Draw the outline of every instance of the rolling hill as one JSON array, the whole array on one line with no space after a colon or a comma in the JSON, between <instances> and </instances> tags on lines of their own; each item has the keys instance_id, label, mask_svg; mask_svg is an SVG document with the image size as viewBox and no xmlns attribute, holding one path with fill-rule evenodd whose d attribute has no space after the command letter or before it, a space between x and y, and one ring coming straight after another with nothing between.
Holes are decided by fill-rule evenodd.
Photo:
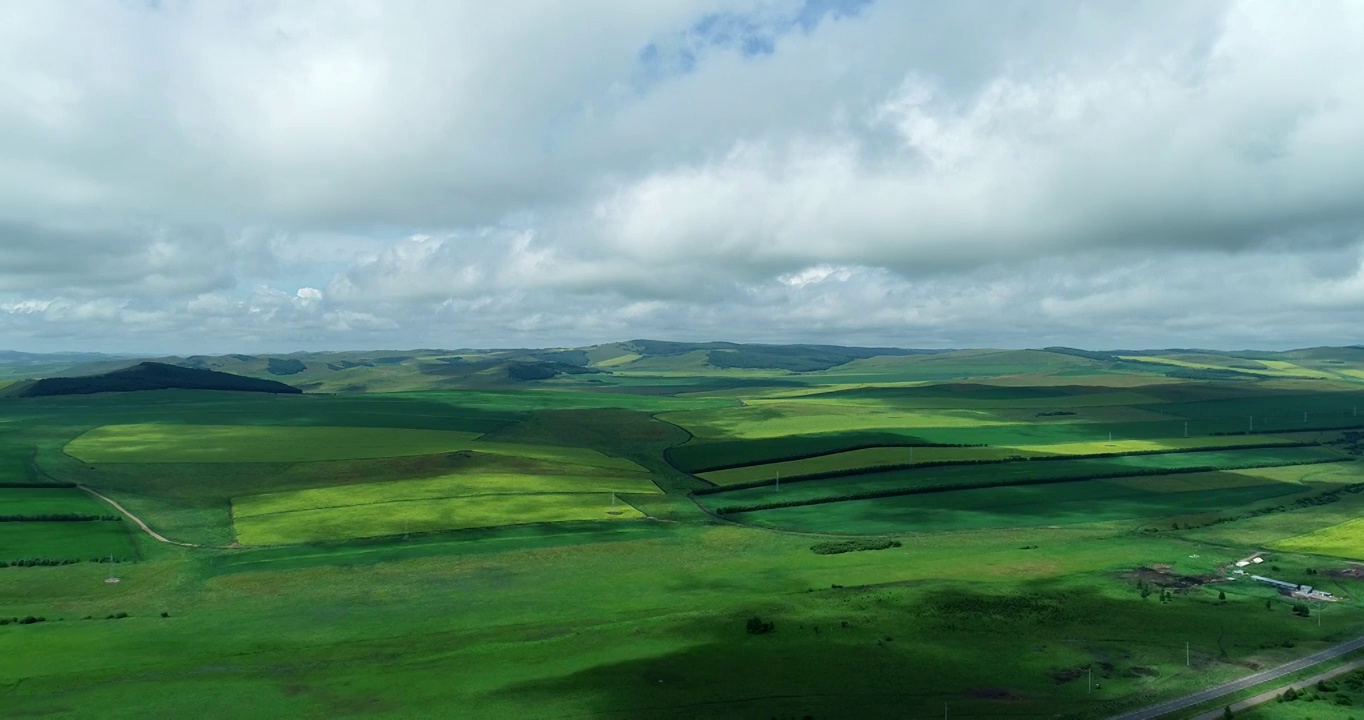
<instances>
[{"instance_id":1,"label":"rolling hill","mask_svg":"<svg viewBox=\"0 0 1364 720\"><path fill-rule=\"evenodd\" d=\"M155 362L144 362L133 366L101 374L72 377L56 377L20 382L5 388L2 394L12 397L33 397L174 389L213 390L286 394L300 394L302 390L280 382L240 376L227 373L183 367Z\"/></svg>"}]
</instances>

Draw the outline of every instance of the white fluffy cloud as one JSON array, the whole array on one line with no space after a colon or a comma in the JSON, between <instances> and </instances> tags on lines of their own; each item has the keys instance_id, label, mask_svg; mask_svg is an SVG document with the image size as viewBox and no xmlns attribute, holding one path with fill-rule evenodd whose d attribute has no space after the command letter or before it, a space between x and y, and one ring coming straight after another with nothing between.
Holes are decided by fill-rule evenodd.
<instances>
[{"instance_id":1,"label":"white fluffy cloud","mask_svg":"<svg viewBox=\"0 0 1364 720\"><path fill-rule=\"evenodd\" d=\"M17 348L227 352L315 347L570 344L644 336L928 345L1282 345L1355 342L1351 320L1364 310L1364 81L1364 8L1345 1L1293 6L1263 2L1100 4L1003 2L921 3L794 0L474 3L407 0L29 3L13 1L0 28L0 302L0 337Z\"/></svg>"}]
</instances>

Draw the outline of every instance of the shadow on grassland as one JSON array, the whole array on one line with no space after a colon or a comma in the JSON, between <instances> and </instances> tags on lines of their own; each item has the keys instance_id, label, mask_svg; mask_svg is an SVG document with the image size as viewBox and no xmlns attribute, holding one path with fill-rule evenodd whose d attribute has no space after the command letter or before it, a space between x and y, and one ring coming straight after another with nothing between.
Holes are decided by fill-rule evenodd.
<instances>
[{"instance_id":1,"label":"shadow on grassland","mask_svg":"<svg viewBox=\"0 0 1364 720\"><path fill-rule=\"evenodd\" d=\"M1275 619L1257 608L1259 621L1216 620L1217 606L1187 597L1170 604L1106 595L1095 588L1046 582L1012 584L1000 593L984 593L959 585L931 588L881 586L824 590L791 598L779 608L715 615L671 626L665 633L643 630L621 635L616 646L599 637L590 646L615 658L669 645L677 651L608 662L564 676L515 684L497 693L526 705L530 716L558 717L569 704L585 717L722 718L895 718L929 716L947 702L963 717L1042 716L1078 710L1090 702L1077 667L1092 668L1107 701L1146 689L1164 666L1182 665L1185 639L1198 646L1226 648L1232 659L1257 650ZM776 627L771 633L749 634L745 620L755 614ZM1204 655L1201 663L1220 663L1216 656Z\"/></svg>"}]
</instances>

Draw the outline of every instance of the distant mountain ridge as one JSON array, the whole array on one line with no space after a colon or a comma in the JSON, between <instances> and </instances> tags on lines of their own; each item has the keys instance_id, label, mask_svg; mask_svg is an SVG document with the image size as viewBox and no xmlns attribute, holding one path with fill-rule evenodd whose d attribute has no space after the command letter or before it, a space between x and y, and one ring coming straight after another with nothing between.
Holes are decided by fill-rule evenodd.
<instances>
[{"instance_id":1,"label":"distant mountain ridge","mask_svg":"<svg viewBox=\"0 0 1364 720\"><path fill-rule=\"evenodd\" d=\"M132 392L169 389L210 390L288 394L300 394L302 390L280 382L247 377L228 373L190 368L156 362L142 362L134 366L96 375L46 378L19 382L5 389L2 394L13 397L34 397L89 394L112 392Z\"/></svg>"},{"instance_id":2,"label":"distant mountain ridge","mask_svg":"<svg viewBox=\"0 0 1364 720\"><path fill-rule=\"evenodd\" d=\"M593 385L605 392L619 392L637 376L685 378L724 377L734 382L799 383L795 375L832 372L857 383L884 376L885 367L911 368L905 377L949 379L1056 372L1138 373L1196 380L1330 379L1353 383L1364 382L1364 349L1360 346L1321 347L1282 351L1225 351L1185 348L1096 351L1059 346L1022 350L994 349L917 349L809 344L773 344L638 339L580 347L345 351L174 356L150 359L165 365L264 380L282 380L304 392L408 392L434 390L511 390L520 388ZM8 380L16 381L5 394L25 389L24 378L103 375L135 365L139 360L94 354L68 353L61 356L0 352L0 387ZM690 381L678 380L669 391L685 392Z\"/></svg>"}]
</instances>

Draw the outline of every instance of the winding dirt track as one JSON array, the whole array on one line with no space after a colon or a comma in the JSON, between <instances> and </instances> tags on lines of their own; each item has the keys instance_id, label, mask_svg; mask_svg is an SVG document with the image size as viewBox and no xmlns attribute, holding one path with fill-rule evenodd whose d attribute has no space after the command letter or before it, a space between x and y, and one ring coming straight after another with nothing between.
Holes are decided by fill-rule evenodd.
<instances>
[{"instance_id":1,"label":"winding dirt track","mask_svg":"<svg viewBox=\"0 0 1364 720\"><path fill-rule=\"evenodd\" d=\"M76 484L79 489L108 504L137 524L140 528L153 538L163 543L184 547L196 548L201 546L196 544L173 541L152 530L146 523L115 501L81 484Z\"/></svg>"}]
</instances>

